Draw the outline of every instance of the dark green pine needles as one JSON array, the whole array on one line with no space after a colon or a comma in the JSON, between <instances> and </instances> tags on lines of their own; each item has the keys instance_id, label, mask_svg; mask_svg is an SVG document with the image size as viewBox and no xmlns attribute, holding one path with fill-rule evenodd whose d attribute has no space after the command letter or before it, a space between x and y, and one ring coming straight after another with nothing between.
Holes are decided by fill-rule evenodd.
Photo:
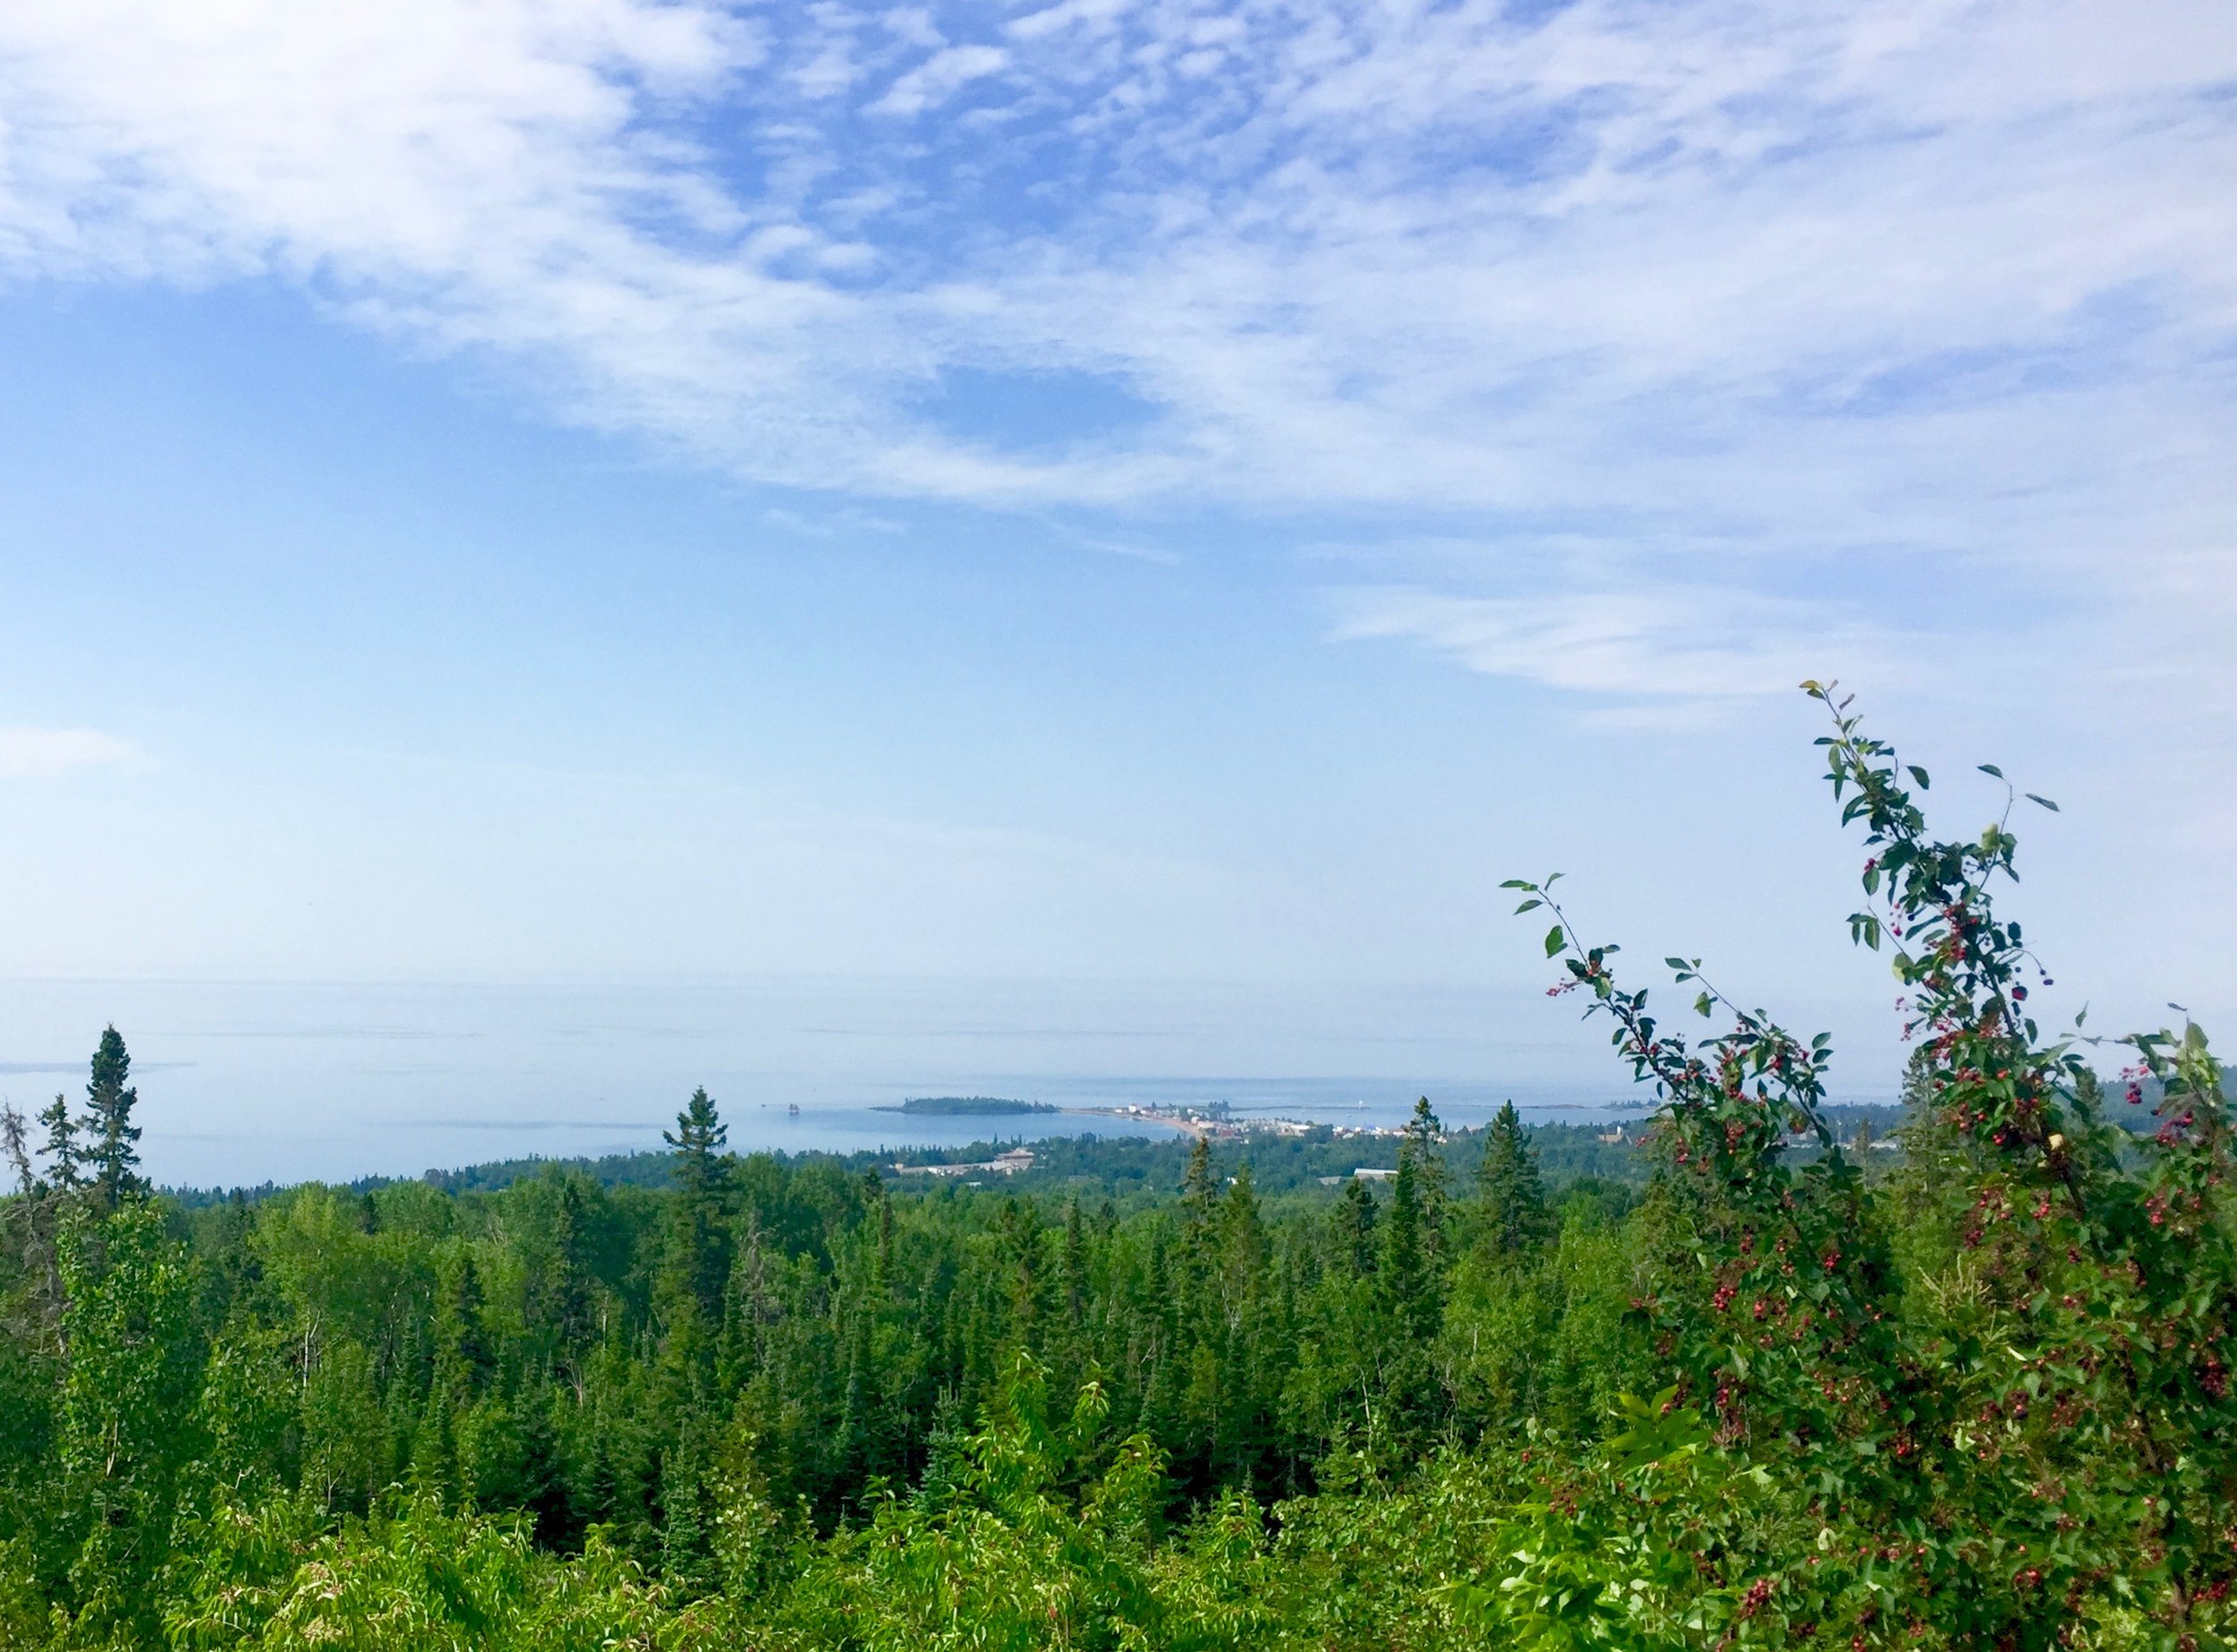
<instances>
[{"instance_id":1,"label":"dark green pine needles","mask_svg":"<svg viewBox=\"0 0 2237 1652\"><path fill-rule=\"evenodd\" d=\"M1555 1226L1546 1201L1535 1154L1511 1099L1503 1105L1488 1130L1478 1175L1479 1239L1482 1249L1493 1258L1513 1258L1531 1254L1551 1239Z\"/></svg>"}]
</instances>

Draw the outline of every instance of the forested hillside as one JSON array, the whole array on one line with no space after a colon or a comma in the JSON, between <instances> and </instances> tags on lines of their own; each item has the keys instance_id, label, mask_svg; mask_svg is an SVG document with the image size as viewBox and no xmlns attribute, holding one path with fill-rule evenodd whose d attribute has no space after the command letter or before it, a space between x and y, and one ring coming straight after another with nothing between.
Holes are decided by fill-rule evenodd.
<instances>
[{"instance_id":1,"label":"forested hillside","mask_svg":"<svg viewBox=\"0 0 2237 1652\"><path fill-rule=\"evenodd\" d=\"M2237 1404L2229 1393L2237 1251L2221 1076L2196 1028L2131 1039L2109 1096L2076 1044L2045 1038L2026 1008L2041 970L1995 901L2013 864L2009 816L1973 840L1932 839L1918 801L1927 786L1826 695L1835 796L1869 842L1856 941L1893 953L1914 1046L1901 1154L1844 1152L1824 1099L1830 1051L1721 999L1697 960L1668 960L1714 1035L1689 1043L1570 928L1548 882L1516 886L1559 971L1659 1111L1649 1146L1553 1171L1510 1108L1490 1130L1453 1139L1425 1102L1382 1180L1323 1188L1310 1142L1266 1189L1238 1150L1064 1149L1028 1183L906 1185L863 1165L730 1154L715 1101L689 1098L659 1179L542 1166L494 1186L305 1187L205 1203L158 1196L142 1179L125 1043L105 1034L84 1099L6 1123L17 1187L0 1212L0 1646L460 1648L2199 1647L2225 1644L2237 1561Z\"/></svg>"}]
</instances>

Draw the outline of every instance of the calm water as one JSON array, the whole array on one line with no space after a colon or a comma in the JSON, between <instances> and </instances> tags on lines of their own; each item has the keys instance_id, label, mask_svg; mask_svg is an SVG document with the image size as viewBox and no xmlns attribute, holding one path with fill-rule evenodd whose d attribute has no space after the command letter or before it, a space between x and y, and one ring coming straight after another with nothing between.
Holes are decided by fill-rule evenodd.
<instances>
[{"instance_id":1,"label":"calm water","mask_svg":"<svg viewBox=\"0 0 2237 1652\"><path fill-rule=\"evenodd\" d=\"M1064 1133L1167 1134L1160 1125L1043 1115L997 1120L914 1118L880 1110L912 1094L989 1094L1074 1106L1225 1101L1239 1111L1394 1124L1427 1092L1450 1125L1479 1124L1507 1096L1545 1117L1597 1114L1623 1090L1563 1082L1561 1067L1596 1068L1602 1043L1561 1017L1536 1016L1531 1040L1501 1031L1483 994L1453 992L1314 992L1118 984L772 982L512 986L21 982L0 984L0 1094L30 1112L61 1090L81 1095L86 1058L104 1025L114 1019L132 1048L149 1171L170 1184L203 1186L416 1171L520 1154L591 1154L652 1147L693 1086L704 1084L720 1103L735 1147L847 1151Z\"/></svg>"}]
</instances>

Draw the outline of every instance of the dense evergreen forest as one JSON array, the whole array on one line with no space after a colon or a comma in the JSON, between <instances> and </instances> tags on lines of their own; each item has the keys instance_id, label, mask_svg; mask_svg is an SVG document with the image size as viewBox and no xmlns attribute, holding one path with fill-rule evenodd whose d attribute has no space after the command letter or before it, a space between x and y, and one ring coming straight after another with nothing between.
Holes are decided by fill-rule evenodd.
<instances>
[{"instance_id":1,"label":"dense evergreen forest","mask_svg":"<svg viewBox=\"0 0 2237 1652\"><path fill-rule=\"evenodd\" d=\"M1667 960L1712 1033L1689 1042L1574 932L1548 881L1515 885L1568 993L1605 1027L1654 1111L1644 1146L1524 1127L1510 1107L1486 1131L1448 1134L1427 1101L1391 1142L1050 1143L1030 1176L975 1188L897 1179L862 1162L732 1155L715 1101L692 1095L658 1161L512 1167L472 1176L187 1199L146 1185L125 1042L104 1034L82 1103L4 1119L17 1187L0 1205L0 1647L444 1648L2216 1647L2237 1631L2237 1406L2229 1391L2237 1237L2223 1077L2197 1028L2127 1039L2109 1093L2075 1040L2046 1039L2027 1011L2042 968L1995 904L2014 861L2009 814L1974 840L1932 839L1918 803L1928 784L1823 691L1831 779L1870 851L1854 939L1893 954L1912 1049L1900 1120L1828 1107L1829 1049L1722 999L1697 959Z\"/></svg>"}]
</instances>

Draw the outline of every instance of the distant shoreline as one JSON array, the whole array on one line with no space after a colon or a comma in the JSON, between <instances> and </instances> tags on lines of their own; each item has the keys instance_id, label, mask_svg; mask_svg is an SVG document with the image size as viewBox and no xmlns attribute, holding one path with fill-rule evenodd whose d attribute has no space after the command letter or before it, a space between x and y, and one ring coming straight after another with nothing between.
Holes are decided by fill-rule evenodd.
<instances>
[{"instance_id":1,"label":"distant shoreline","mask_svg":"<svg viewBox=\"0 0 2237 1652\"><path fill-rule=\"evenodd\" d=\"M1050 1109L1069 1116L1097 1117L1139 1121L1165 1126L1184 1134L1197 1135L1204 1134L1207 1125L1204 1121L1171 1117L1150 1112L1132 1111L1109 1107L1065 1107Z\"/></svg>"}]
</instances>

